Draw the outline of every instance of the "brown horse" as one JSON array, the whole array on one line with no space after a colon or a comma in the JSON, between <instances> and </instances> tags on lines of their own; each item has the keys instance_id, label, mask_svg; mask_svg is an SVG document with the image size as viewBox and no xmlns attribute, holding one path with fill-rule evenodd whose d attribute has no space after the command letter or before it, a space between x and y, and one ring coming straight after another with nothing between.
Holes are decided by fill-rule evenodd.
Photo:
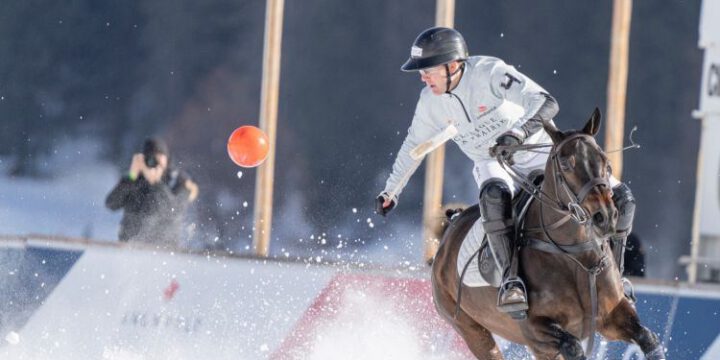
<instances>
[{"instance_id":1,"label":"brown horse","mask_svg":"<svg viewBox=\"0 0 720 360\"><path fill-rule=\"evenodd\" d=\"M582 131L561 132L552 123L545 123L544 128L553 141L545 171L544 181L528 207L523 226L519 230L521 242L525 244L519 251L519 272L527 287L529 307L525 320L516 320L496 309L497 287L468 287L462 284L457 268L457 260L462 241L479 216L478 206L470 207L450 221L434 260L432 270L433 297L438 311L464 339L473 354L479 359L504 359L493 337L493 333L513 342L526 345L538 360L551 359L586 359L580 339L588 339L591 348L595 330L610 340L619 340L638 344L648 360L665 360L664 350L656 335L642 325L632 304L625 298L619 273L607 241L614 230L617 214L609 184L610 170L607 157L596 143L594 137L599 129L600 115L597 108ZM476 263L467 271L478 271Z\"/></svg>"}]
</instances>

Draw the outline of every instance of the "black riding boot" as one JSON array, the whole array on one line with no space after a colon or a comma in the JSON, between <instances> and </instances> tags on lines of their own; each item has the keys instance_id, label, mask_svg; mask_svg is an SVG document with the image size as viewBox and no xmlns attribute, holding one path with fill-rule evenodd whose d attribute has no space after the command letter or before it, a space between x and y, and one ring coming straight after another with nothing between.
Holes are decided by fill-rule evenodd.
<instances>
[{"instance_id":1,"label":"black riding boot","mask_svg":"<svg viewBox=\"0 0 720 360\"><path fill-rule=\"evenodd\" d=\"M623 277L624 269L624 254L626 246L627 238L631 231L634 217L635 207L635 200L629 187L626 184L622 183L613 189L613 200L618 211L618 218L616 226L616 233L610 237L613 256L616 263L622 280L625 297L629 299L634 304L636 300L633 286L629 279Z\"/></svg>"},{"instance_id":2,"label":"black riding boot","mask_svg":"<svg viewBox=\"0 0 720 360\"><path fill-rule=\"evenodd\" d=\"M614 259L618 267L623 287L625 297L633 303L635 303L636 299L632 282L630 280L623 276L624 270L624 256L627 238L629 232L622 232L618 231L616 234L611 236L610 240Z\"/></svg>"},{"instance_id":3,"label":"black riding boot","mask_svg":"<svg viewBox=\"0 0 720 360\"><path fill-rule=\"evenodd\" d=\"M511 194L506 184L498 180L486 183L481 190L480 199L480 210L484 229L496 263L502 274L503 280L499 290L497 306L501 312L509 313L513 318L520 319L525 318L528 305L523 283L511 266L512 259L516 253L513 238L513 228Z\"/></svg>"}]
</instances>

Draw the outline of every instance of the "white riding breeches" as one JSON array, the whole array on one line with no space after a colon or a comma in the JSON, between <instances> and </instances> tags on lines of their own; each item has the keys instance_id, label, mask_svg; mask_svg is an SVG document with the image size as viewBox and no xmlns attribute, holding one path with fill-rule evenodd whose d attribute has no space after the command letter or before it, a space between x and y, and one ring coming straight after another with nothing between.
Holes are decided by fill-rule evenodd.
<instances>
[{"instance_id":1,"label":"white riding breeches","mask_svg":"<svg viewBox=\"0 0 720 360\"><path fill-rule=\"evenodd\" d=\"M511 189L513 198L521 188L512 178L505 169L504 170L496 160L491 160L475 162L473 173L475 179L479 190L481 190L483 185L490 179L496 179L501 180L507 184L509 189ZM534 170L544 170L549 154L538 152L534 156L530 157L523 163L516 163L513 167L520 175L526 177ZM615 188L621 182L611 175L609 181L611 188Z\"/></svg>"},{"instance_id":2,"label":"white riding breeches","mask_svg":"<svg viewBox=\"0 0 720 360\"><path fill-rule=\"evenodd\" d=\"M495 179L504 181L512 192L514 197L521 188L512 178L504 168L494 159L491 160L475 162L473 170L473 174L479 190L489 179ZM512 167L522 176L527 177L533 170L544 170L549 154L537 152L522 163L517 163Z\"/></svg>"}]
</instances>

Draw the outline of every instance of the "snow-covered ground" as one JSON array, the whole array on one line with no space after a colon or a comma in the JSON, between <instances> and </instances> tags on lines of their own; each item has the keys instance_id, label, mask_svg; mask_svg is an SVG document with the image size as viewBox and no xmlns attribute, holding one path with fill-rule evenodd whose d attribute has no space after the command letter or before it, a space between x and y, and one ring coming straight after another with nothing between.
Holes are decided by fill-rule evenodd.
<instances>
[{"instance_id":1,"label":"snow-covered ground","mask_svg":"<svg viewBox=\"0 0 720 360\"><path fill-rule=\"evenodd\" d=\"M390 275L427 280L426 267L419 266L421 241L417 224L394 223L392 228L374 227L376 217L350 206L345 221L356 222L377 230L365 246L354 246L346 231L330 234L313 234L310 226L288 226L273 233L287 240L298 239L296 244L277 246L274 254L302 261L295 263L236 260L149 251L127 253L131 248L88 250L63 279L25 326L1 335L0 354L19 359L76 358L91 354L118 360L166 358L169 349L179 358L194 358L197 351L216 351L220 358L272 359L291 330L302 324L309 308L319 311L311 324L305 326L313 334L301 342L304 352L298 359L361 359L390 358L403 360L452 358L441 349L456 348L450 332L417 335L416 323L423 324L436 315L430 306L414 319L398 316L409 304L408 300L370 291L368 287L348 288L331 299L318 295L338 271L352 273L379 265L390 265ZM105 209L104 199L119 178L118 168L97 160L97 146L90 143L74 143L60 148L43 163L43 169L49 176L36 179L6 177L10 161L0 157L0 235L45 234L115 241L121 215ZM684 346L696 339L696 354L717 354L716 322L709 322L710 337L697 336L704 332L694 328L675 335ZM670 317L664 307L672 302L652 298L639 304L657 332ZM202 318L204 333L184 332L166 325L169 320L189 317ZM708 299L701 309L693 298L687 307L672 313L687 317L697 313L706 318L715 304ZM15 276L21 268L37 276L38 271L0 260L0 276ZM39 260L11 247L6 253L24 261ZM147 314L153 314L165 327L151 327L140 319ZM608 359L625 351L611 344ZM679 326L694 320L677 318L668 322ZM507 354L525 353L502 345ZM168 289L178 293L171 299L163 298ZM429 288L420 297L430 304ZM327 262L340 262L337 266L318 265ZM291 214L296 212L290 207L280 212ZM46 261L33 265L43 270ZM324 244L319 248L305 245L310 243ZM323 298L325 305L311 307ZM236 334L218 338L215 334ZM36 254L46 254L35 248Z\"/></svg>"},{"instance_id":2,"label":"snow-covered ground","mask_svg":"<svg viewBox=\"0 0 720 360\"><path fill-rule=\"evenodd\" d=\"M377 359L417 360L424 359L458 359L453 349L459 340L450 327L435 314L425 270L377 273L332 266L183 254L128 247L108 247L92 244L70 250L56 247L55 255L83 251L73 266L46 258L49 248L32 247L23 252L18 247L0 248L0 281L3 275L14 281L23 276L33 281L16 282L16 287L6 294L23 292L9 300L26 304L18 309L28 313L27 323L8 313L12 326L0 329L0 358L17 359L180 359L270 359L274 360ZM15 259L17 264L9 266L3 259Z\"/></svg>"},{"instance_id":3,"label":"snow-covered ground","mask_svg":"<svg viewBox=\"0 0 720 360\"><path fill-rule=\"evenodd\" d=\"M467 359L462 343L455 333L435 312L426 269L399 269L395 271L304 263L185 254L125 246L111 247L88 244L69 249L58 243L45 245L0 247L0 295L7 296L0 304L0 312L9 300L22 305L7 313L10 326L0 327L0 359L76 359L81 358L126 360L141 359L221 359L274 360L387 359L408 360L431 359ZM642 321L654 331L668 348L668 357L679 360L718 359L720 324L717 320L720 293L701 289L639 284L638 289L638 308ZM636 346L599 341L597 360L641 359ZM508 359L530 359L523 347L502 341L498 344ZM25 320L17 321L17 312L27 312ZM15 280L9 291L1 286ZM54 252L56 259L47 257Z\"/></svg>"},{"instance_id":4,"label":"snow-covered ground","mask_svg":"<svg viewBox=\"0 0 720 360\"><path fill-rule=\"evenodd\" d=\"M71 237L80 237L103 241L116 241L122 213L109 211L104 204L105 198L119 179L119 169L109 163L99 160L99 144L92 141L75 141L67 142L56 149L51 156L40 159L40 172L48 175L38 178L18 177L12 178L7 175L12 163L11 159L0 157L0 235L19 236L31 234ZM373 221L379 220L370 208L360 209L349 206L346 214L338 214L338 230L333 233L314 232L312 226L302 215L302 199L299 193L294 195L298 200L289 202L279 211L285 215L275 221L273 231L274 242L271 246L271 255L280 257L313 259L317 262L345 262L404 266L417 265L422 262L421 224L413 224L397 219L383 227L376 228ZM230 248L237 253L252 253L251 247L252 229L247 228ZM372 230L369 238L360 238L351 235L358 226L366 226ZM195 248L204 246L202 241L212 241L213 235L209 239L181 245ZM240 209L244 216L252 216L252 210L245 202ZM228 194L225 203L231 203L233 194Z\"/></svg>"},{"instance_id":5,"label":"snow-covered ground","mask_svg":"<svg viewBox=\"0 0 720 360\"><path fill-rule=\"evenodd\" d=\"M58 147L51 156L40 160L40 171L48 175L38 178L18 177L12 178L7 175L12 159L0 157L0 235L19 236L30 234L89 238L102 241L116 241L122 213L109 211L104 204L105 198L119 179L119 169L109 163L98 160L99 145L91 141L74 141ZM310 259L320 262L340 262L365 263L369 265L414 266L421 263L422 243L420 236L421 226L417 223L413 224L397 219L383 227L376 228L374 222L379 219L368 209L349 207L346 214L339 214L338 229L335 233L317 233L302 215L302 200L288 202L280 212L284 214L281 220L277 220L273 229L274 242L271 246L271 255L280 257ZM237 253L252 253L251 246L252 229L246 229L246 239L239 238L231 249ZM372 229L370 237L360 238L350 235L360 225ZM252 216L252 209L247 209L244 203L242 210L244 216ZM202 243L186 244L191 247L203 247Z\"/></svg>"},{"instance_id":6,"label":"snow-covered ground","mask_svg":"<svg viewBox=\"0 0 720 360\"><path fill-rule=\"evenodd\" d=\"M74 237L86 237L98 240L116 240L120 214L109 211L104 204L106 196L118 180L118 170L111 165L97 160L97 146L92 143L77 144L60 146L52 157L44 160L42 166L52 176L36 179L7 177L7 170L10 166L10 159L0 157L0 235L21 235L30 233Z\"/></svg>"}]
</instances>

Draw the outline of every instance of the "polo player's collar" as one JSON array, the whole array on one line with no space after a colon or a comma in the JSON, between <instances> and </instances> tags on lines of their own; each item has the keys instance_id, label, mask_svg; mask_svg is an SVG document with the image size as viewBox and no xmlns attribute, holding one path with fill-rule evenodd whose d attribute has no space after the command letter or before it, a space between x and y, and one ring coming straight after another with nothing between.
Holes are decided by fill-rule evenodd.
<instances>
[{"instance_id":1,"label":"polo player's collar","mask_svg":"<svg viewBox=\"0 0 720 360\"><path fill-rule=\"evenodd\" d=\"M464 65L464 70L461 71L461 76L459 81L456 87L450 91L450 93L443 94L446 95L450 98L452 97L451 93L459 96L464 97L468 94L469 90L470 82L469 77L473 67L471 63L465 60Z\"/></svg>"}]
</instances>

